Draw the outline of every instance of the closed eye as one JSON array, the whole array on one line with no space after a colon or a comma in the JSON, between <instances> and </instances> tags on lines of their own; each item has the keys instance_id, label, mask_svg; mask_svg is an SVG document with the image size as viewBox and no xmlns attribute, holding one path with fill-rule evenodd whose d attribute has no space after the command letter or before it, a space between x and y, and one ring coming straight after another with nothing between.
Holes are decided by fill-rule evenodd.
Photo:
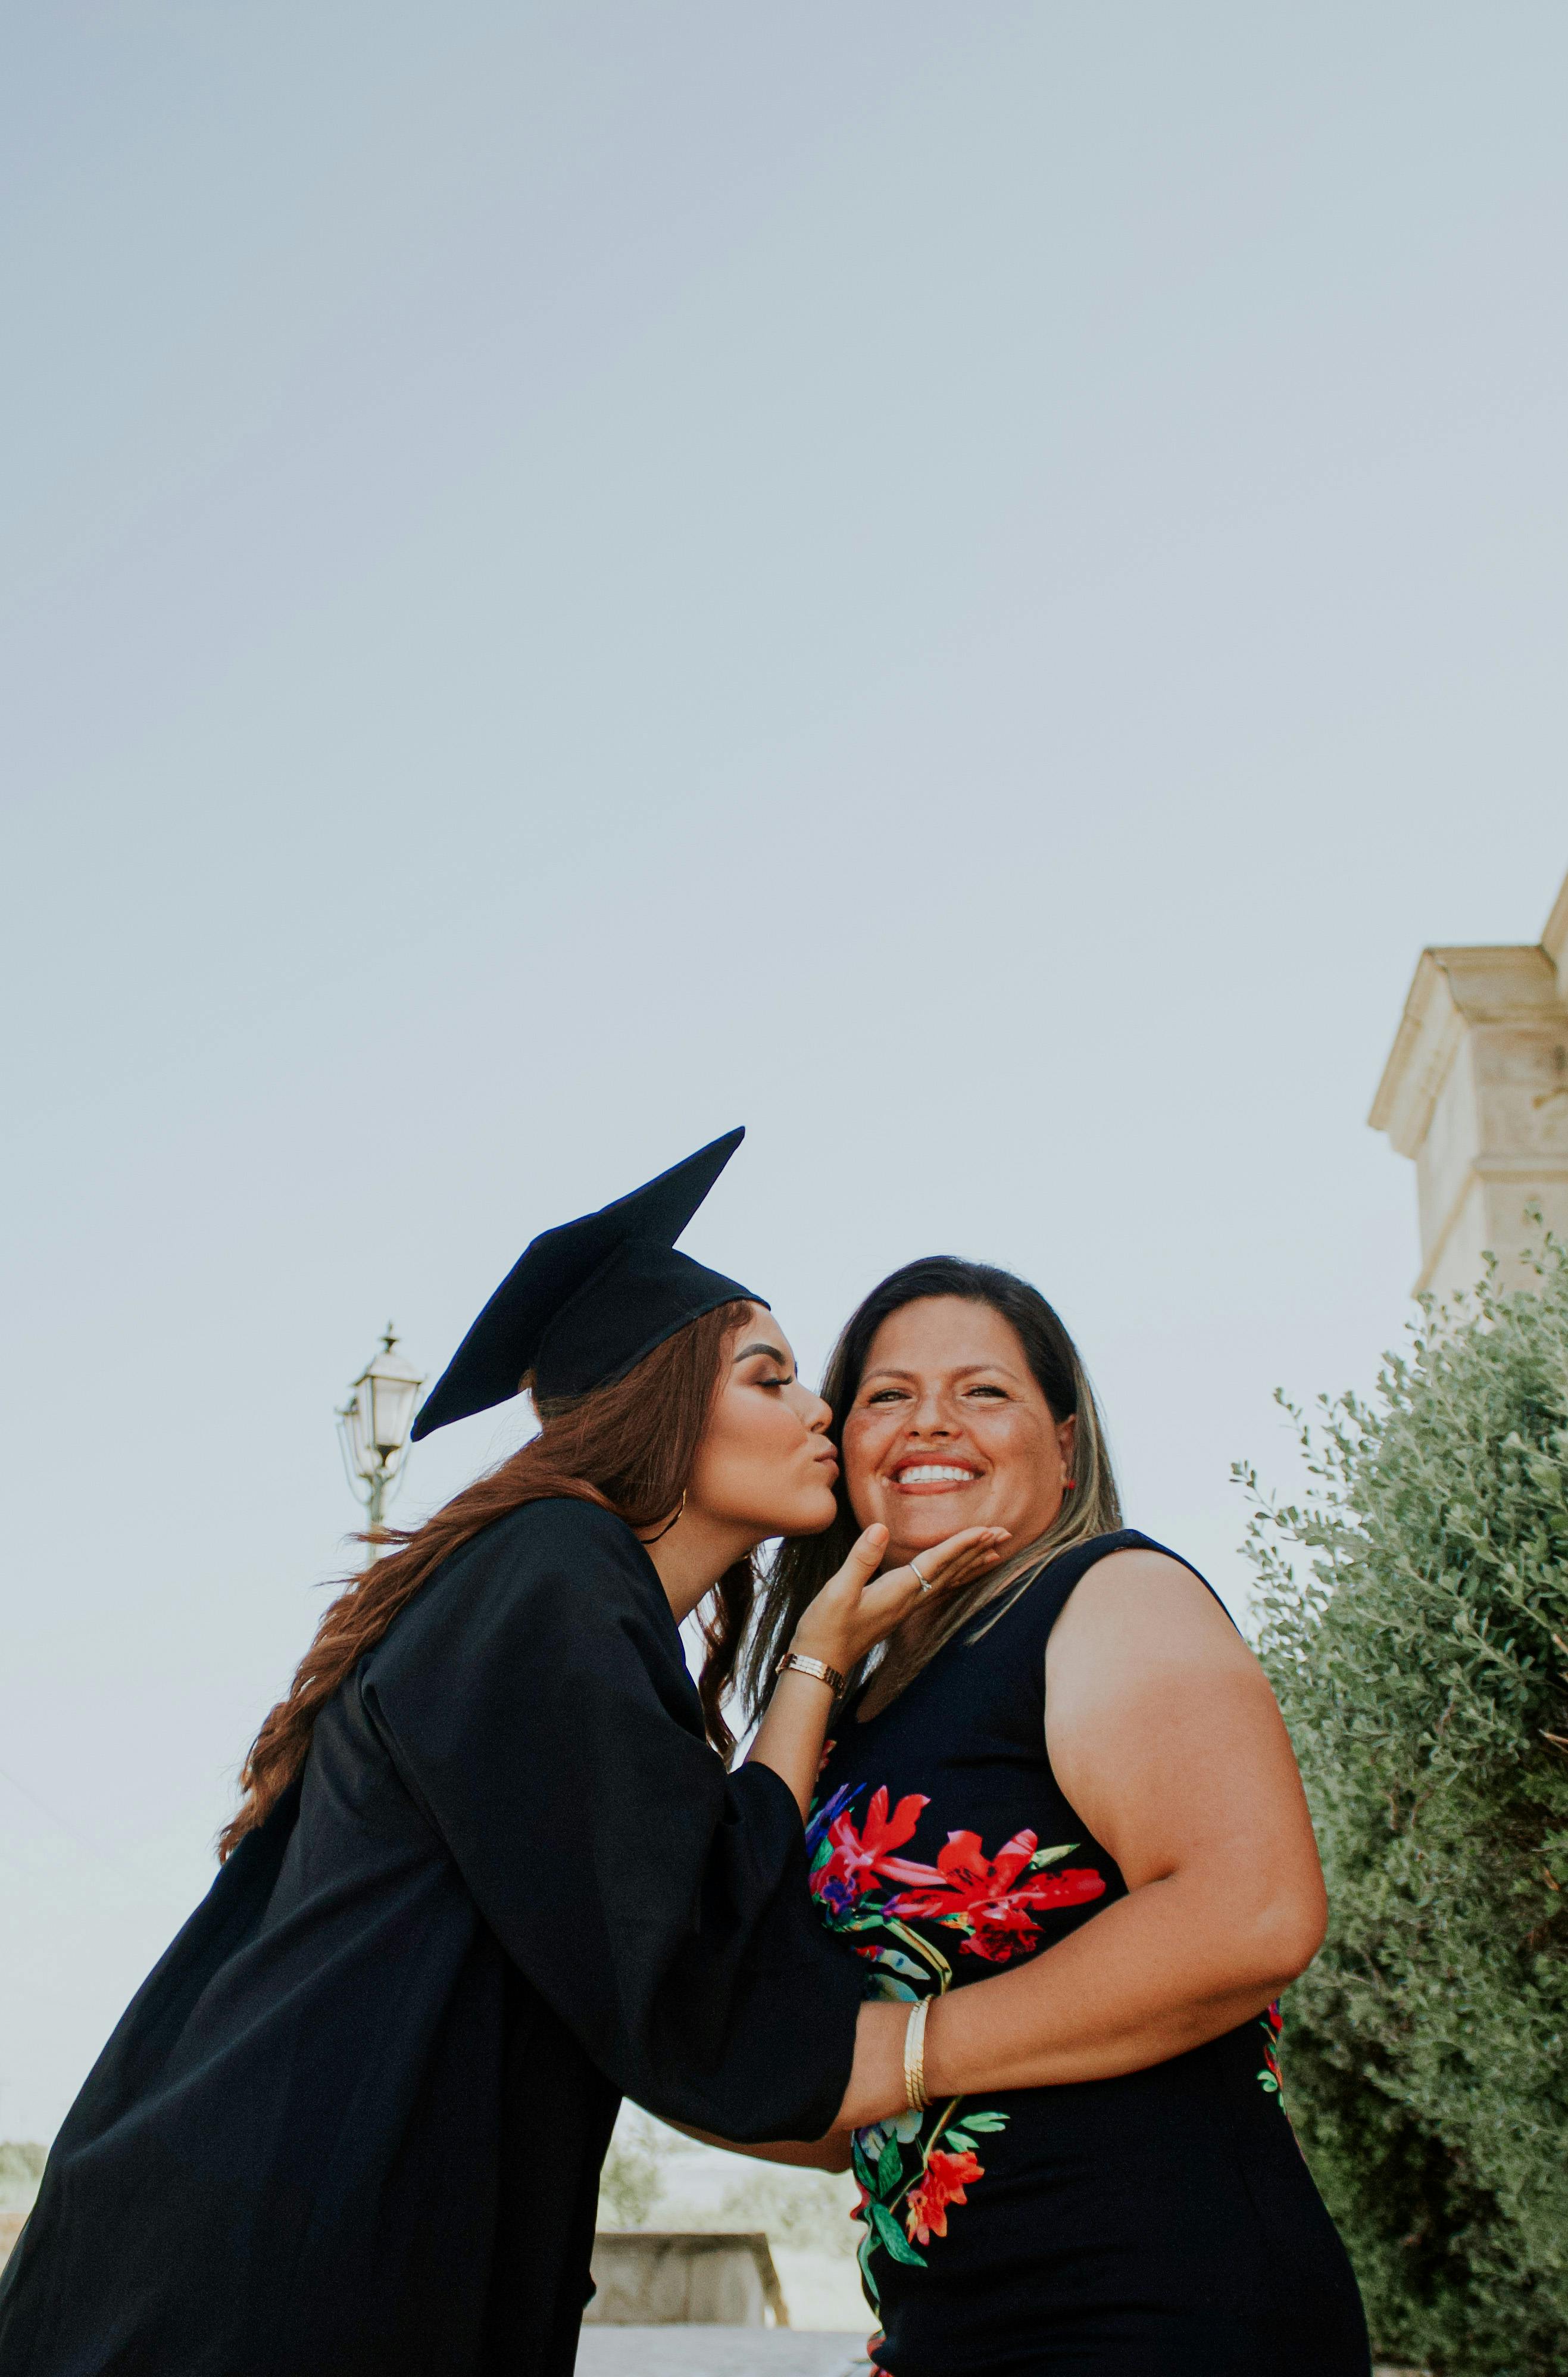
<instances>
[{"instance_id":1,"label":"closed eye","mask_svg":"<svg viewBox=\"0 0 1568 2377\"><path fill-rule=\"evenodd\" d=\"M768 1376L750 1374L745 1382L766 1388L780 1389L794 1385L798 1374L793 1371L781 1375L783 1363L789 1357L779 1346L766 1342L755 1342L742 1347L733 1357L736 1368L752 1359L772 1360L776 1367L775 1374Z\"/></svg>"}]
</instances>

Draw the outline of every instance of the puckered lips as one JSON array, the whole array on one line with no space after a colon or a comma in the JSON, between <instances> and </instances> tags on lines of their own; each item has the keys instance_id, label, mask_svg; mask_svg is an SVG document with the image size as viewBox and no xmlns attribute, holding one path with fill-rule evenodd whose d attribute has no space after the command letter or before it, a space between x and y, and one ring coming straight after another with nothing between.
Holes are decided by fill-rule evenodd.
<instances>
[{"instance_id":1,"label":"puckered lips","mask_svg":"<svg viewBox=\"0 0 1568 2377\"><path fill-rule=\"evenodd\" d=\"M978 1465L960 1458L939 1459L927 1455L903 1457L888 1474L894 1489L915 1497L950 1493L978 1482L981 1473Z\"/></svg>"}]
</instances>

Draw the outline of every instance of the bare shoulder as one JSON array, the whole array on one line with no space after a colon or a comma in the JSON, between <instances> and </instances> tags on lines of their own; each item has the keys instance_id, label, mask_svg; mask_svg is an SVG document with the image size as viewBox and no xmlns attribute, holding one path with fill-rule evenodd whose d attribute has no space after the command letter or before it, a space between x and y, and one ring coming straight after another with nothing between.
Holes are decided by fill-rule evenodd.
<instances>
[{"instance_id":1,"label":"bare shoulder","mask_svg":"<svg viewBox=\"0 0 1568 2377\"><path fill-rule=\"evenodd\" d=\"M1169 1555L1149 1549L1130 1548L1111 1553L1089 1569L1069 1597L1051 1633L1047 1662L1053 1672L1084 1659L1122 1671L1191 1665L1255 1667L1253 1654L1216 1597L1193 1571Z\"/></svg>"}]
</instances>

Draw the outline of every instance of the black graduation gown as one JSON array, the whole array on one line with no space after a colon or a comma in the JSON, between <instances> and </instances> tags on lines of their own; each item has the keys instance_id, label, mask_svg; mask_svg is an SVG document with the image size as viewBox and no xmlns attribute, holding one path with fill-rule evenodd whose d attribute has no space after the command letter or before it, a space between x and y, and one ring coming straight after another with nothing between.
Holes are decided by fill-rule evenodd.
<instances>
[{"instance_id":1,"label":"black graduation gown","mask_svg":"<svg viewBox=\"0 0 1568 2377\"><path fill-rule=\"evenodd\" d=\"M320 1716L302 1783L240 1846L129 2007L65 2120L0 2292L0 2377L567 2377L587 2297L598 2174L623 2092L660 2115L742 2141L821 2134L847 2087L862 1968L820 1933L809 1899L801 1817L783 1782L754 1764L730 1775L708 1747L672 1616L648 1557L623 1522L591 1506L560 1499L527 1505L462 1547L422 1589Z\"/></svg>"}]
</instances>

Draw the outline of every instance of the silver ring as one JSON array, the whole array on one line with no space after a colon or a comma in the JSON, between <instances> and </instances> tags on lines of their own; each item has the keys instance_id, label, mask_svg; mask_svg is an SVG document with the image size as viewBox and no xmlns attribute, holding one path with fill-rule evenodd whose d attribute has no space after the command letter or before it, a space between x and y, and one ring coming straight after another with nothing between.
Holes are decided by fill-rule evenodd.
<instances>
[{"instance_id":1,"label":"silver ring","mask_svg":"<svg viewBox=\"0 0 1568 2377\"><path fill-rule=\"evenodd\" d=\"M928 1593L932 1589L932 1581L928 1580L919 1569L917 1561L911 1559L908 1565L919 1581L922 1594Z\"/></svg>"}]
</instances>

